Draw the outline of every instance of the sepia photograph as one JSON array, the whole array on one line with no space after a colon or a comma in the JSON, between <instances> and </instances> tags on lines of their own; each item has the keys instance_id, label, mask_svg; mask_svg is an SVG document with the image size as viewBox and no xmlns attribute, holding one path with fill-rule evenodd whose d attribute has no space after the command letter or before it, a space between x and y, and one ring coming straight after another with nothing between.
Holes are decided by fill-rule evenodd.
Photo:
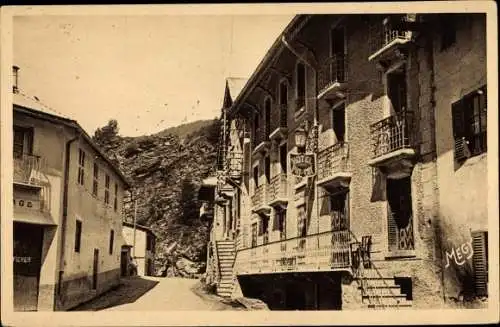
<instances>
[{"instance_id":1,"label":"sepia photograph","mask_svg":"<svg viewBox=\"0 0 500 327\"><path fill-rule=\"evenodd\" d=\"M26 325L39 325L38 314L46 314L45 325L63 313L67 324L81 325L73 315L100 324L217 324L300 323L361 324L382 313L386 323L447 321L466 314L459 322L498 322L498 86L496 8L491 1L452 1L440 8L437 3L348 4L156 5L62 6L2 7L1 123L2 324L16 326L27 316ZM107 319L92 318L89 313L106 315Z\"/></svg>"}]
</instances>

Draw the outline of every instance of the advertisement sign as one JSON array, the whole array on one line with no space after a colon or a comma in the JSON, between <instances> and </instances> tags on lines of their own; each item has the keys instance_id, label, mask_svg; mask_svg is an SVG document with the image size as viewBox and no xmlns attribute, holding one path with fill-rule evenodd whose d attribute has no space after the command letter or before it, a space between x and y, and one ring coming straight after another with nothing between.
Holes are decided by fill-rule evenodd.
<instances>
[{"instance_id":1,"label":"advertisement sign","mask_svg":"<svg viewBox=\"0 0 500 327\"><path fill-rule=\"evenodd\" d=\"M293 175L303 177L307 177L315 175L315 165L314 154L290 154L291 167L291 171ZM306 167L308 168L301 168Z\"/></svg>"}]
</instances>

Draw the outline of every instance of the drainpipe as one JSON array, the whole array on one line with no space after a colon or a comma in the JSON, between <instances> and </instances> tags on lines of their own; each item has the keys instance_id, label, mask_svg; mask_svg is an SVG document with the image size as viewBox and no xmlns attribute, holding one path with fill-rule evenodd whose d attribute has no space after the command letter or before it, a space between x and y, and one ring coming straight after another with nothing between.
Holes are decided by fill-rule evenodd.
<instances>
[{"instance_id":1,"label":"drainpipe","mask_svg":"<svg viewBox=\"0 0 500 327\"><path fill-rule=\"evenodd\" d=\"M316 95L318 94L318 75L317 70L318 68L303 56L298 53L287 41L284 34L281 39L282 43L297 57L301 59L304 63L312 69L314 74L315 88L314 92L315 106L314 104L315 109L313 119L313 125L314 133L317 133L318 129L318 100ZM318 188L314 188L314 201L316 202L317 220L318 220L317 227L317 233L319 233L319 221L320 217L319 215L318 192ZM314 151L314 157L315 165L317 162L317 143L316 143ZM313 136L315 137L314 143L317 142L317 134ZM317 239L317 245L319 249L319 239ZM305 100L307 101L307 95Z\"/></svg>"},{"instance_id":2,"label":"drainpipe","mask_svg":"<svg viewBox=\"0 0 500 327\"><path fill-rule=\"evenodd\" d=\"M67 222L68 208L68 192L69 176L70 160L70 156L71 144L75 141L79 139L82 133L66 142L65 149L64 175L63 196L63 211L61 227L61 238L60 259L59 266L58 287L57 292L59 296L62 286L62 280L64 271L65 259L66 233Z\"/></svg>"}]
</instances>

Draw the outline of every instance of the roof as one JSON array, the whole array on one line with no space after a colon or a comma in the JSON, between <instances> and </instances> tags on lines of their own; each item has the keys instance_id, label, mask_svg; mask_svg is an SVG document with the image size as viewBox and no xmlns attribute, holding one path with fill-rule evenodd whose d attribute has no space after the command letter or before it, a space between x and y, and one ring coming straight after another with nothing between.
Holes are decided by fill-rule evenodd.
<instances>
[{"instance_id":1,"label":"roof","mask_svg":"<svg viewBox=\"0 0 500 327\"><path fill-rule=\"evenodd\" d=\"M152 230L152 229L146 226L141 225L137 224L135 224L135 227L136 229L151 233L152 234L156 237L156 235ZM134 224L126 221L123 221L123 226L130 227L130 228L134 228Z\"/></svg>"},{"instance_id":2,"label":"roof","mask_svg":"<svg viewBox=\"0 0 500 327\"><path fill-rule=\"evenodd\" d=\"M226 79L230 94L232 100L234 101L240 93L244 87L248 80L248 78L234 77L228 77Z\"/></svg>"},{"instance_id":3,"label":"roof","mask_svg":"<svg viewBox=\"0 0 500 327\"><path fill-rule=\"evenodd\" d=\"M304 25L311 16L312 15L296 15L279 35L266 53L261 61L250 77L247 82L234 100L233 105L229 111L229 115L231 116L237 113L241 104L244 102L249 93L254 87L255 84L259 81L262 76L262 72L270 65L275 57L283 50L285 46L281 40L286 36L292 33L292 38Z\"/></svg>"},{"instance_id":4,"label":"roof","mask_svg":"<svg viewBox=\"0 0 500 327\"><path fill-rule=\"evenodd\" d=\"M91 147L95 150L120 178L126 186L126 188L131 188L131 184L118 167L104 154L100 148L92 139L84 129L79 125L77 121L70 118L56 111L38 100L37 98L31 97L19 91L19 92L14 93L13 100L13 110L16 111L33 116L34 118L46 120L50 121L54 123L64 125L74 129L80 134Z\"/></svg>"}]
</instances>

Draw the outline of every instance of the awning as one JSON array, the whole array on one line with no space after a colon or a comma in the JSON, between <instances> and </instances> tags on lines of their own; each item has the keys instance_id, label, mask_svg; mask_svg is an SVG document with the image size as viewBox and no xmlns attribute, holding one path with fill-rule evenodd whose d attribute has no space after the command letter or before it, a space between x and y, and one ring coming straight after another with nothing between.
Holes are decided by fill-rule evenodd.
<instances>
[{"instance_id":1,"label":"awning","mask_svg":"<svg viewBox=\"0 0 500 327\"><path fill-rule=\"evenodd\" d=\"M42 211L34 210L14 210L14 222L18 222L23 223L41 225L55 226L57 225L50 214Z\"/></svg>"}]
</instances>

